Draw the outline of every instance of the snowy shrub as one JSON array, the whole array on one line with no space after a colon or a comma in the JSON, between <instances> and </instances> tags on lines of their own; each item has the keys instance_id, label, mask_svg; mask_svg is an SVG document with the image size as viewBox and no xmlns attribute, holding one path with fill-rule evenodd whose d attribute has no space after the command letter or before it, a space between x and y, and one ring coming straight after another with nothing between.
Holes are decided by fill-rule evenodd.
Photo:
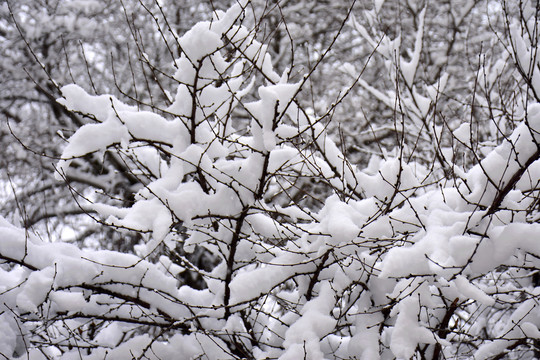
<instances>
[{"instance_id":1,"label":"snowy shrub","mask_svg":"<svg viewBox=\"0 0 540 360\"><path fill-rule=\"evenodd\" d=\"M385 92L362 80L352 64L341 69L365 90L396 110L395 127L400 128L395 146L371 157L366 168L353 163L329 135L328 114L318 115L300 99L309 86L311 71L292 80L290 70L276 71L267 47L261 40L247 0L240 0L227 11L215 11L212 20L200 22L175 40L180 53L172 65L161 98L146 102L104 94L92 95L76 84L63 86L58 103L72 114L88 120L68 139L56 168L58 181L80 176L84 161L115 162L132 178L126 199L118 199L103 186L95 185L96 192L74 192L76 205L93 216L96 222L140 239L132 254L43 239L0 220L0 351L6 358L163 359L473 359L534 358L540 354L540 283L537 270L540 265L538 208L540 172L540 87L536 12L524 12L520 20L509 25L509 51L505 56L516 63L515 82L526 82L527 90L516 100L511 115L514 126L482 156L469 122L447 131L431 117L450 76L442 74L431 87L415 88L415 77L420 67L426 10L421 10L409 60L395 55L399 40L373 41L374 54L386 61L398 86ZM411 155L421 138L435 149L431 160ZM341 24L371 36L354 21L346 17ZM485 64L477 73L487 78L498 71ZM454 149L465 152L472 160L458 162ZM103 174L113 184L116 173ZM371 14L382 11L379 0ZM416 134L416 142L408 142L409 134ZM337 100L328 113L340 106Z\"/></svg>"}]
</instances>

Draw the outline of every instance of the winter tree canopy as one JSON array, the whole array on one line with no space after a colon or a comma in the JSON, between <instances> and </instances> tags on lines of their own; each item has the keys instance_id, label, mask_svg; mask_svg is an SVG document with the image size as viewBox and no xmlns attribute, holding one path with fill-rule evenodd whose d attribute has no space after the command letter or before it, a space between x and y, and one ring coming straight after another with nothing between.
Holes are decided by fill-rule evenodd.
<instances>
[{"instance_id":1,"label":"winter tree canopy","mask_svg":"<svg viewBox=\"0 0 540 360\"><path fill-rule=\"evenodd\" d=\"M328 1L292 0L175 1L143 0L105 1L54 0L47 1L8 1L0 7L2 146L0 241L0 355L11 359L540 359L540 106L539 3L534 1L476 0L424 1L420 0Z\"/></svg>"}]
</instances>

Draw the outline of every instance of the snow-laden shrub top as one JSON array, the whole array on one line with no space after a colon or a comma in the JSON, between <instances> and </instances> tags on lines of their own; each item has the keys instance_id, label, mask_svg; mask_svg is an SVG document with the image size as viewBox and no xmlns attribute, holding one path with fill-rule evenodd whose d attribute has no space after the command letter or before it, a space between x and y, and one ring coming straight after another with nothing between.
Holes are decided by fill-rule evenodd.
<instances>
[{"instance_id":1,"label":"snow-laden shrub top","mask_svg":"<svg viewBox=\"0 0 540 360\"><path fill-rule=\"evenodd\" d=\"M3 290L0 345L10 354L27 351L37 358L48 356L72 358L84 350L84 359L123 358L199 358L360 359L430 357L486 359L539 338L540 313L537 303L539 288L524 276L538 267L540 225L533 220L539 178L540 104L532 102L521 110L519 124L510 135L469 170L453 164L451 181L395 152L383 158L373 157L365 170L353 165L329 137L322 118L315 117L297 100L309 77L289 84L287 73L275 72L265 46L256 40L253 31L240 24L247 1L241 1L226 12L216 13L212 21L201 22L177 40L182 52L174 65L176 86L171 105L143 110L108 95L92 96L76 84L63 87L60 103L71 111L94 119L70 137L57 168L59 179L76 170L73 161L94 153L118 158L138 181L132 204L81 199L81 206L98 213L109 226L142 234L135 254L86 250L65 243L47 243L5 223L1 224L0 258L17 265L0 270L0 286ZM402 65L407 85L412 86L421 51L422 21L411 61ZM42 332L53 331L43 353L35 343ZM212 266L192 261L194 254L203 252ZM456 131L456 139L467 144L467 126ZM192 276L200 280L196 285L186 280ZM485 331L497 334L485 340Z\"/></svg>"}]
</instances>

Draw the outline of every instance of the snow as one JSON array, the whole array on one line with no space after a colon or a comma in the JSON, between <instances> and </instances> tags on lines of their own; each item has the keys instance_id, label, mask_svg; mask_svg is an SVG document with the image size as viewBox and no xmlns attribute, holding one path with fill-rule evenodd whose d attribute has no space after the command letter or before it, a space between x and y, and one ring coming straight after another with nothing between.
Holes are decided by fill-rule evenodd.
<instances>
[{"instance_id":1,"label":"snow","mask_svg":"<svg viewBox=\"0 0 540 360\"><path fill-rule=\"evenodd\" d=\"M418 23L419 21L416 37L413 55L412 53L411 61L407 62L401 59L400 66L401 72L406 83L409 87L413 86L415 76L419 63L422 50L423 37L424 33L424 23L426 11L426 7L420 12Z\"/></svg>"},{"instance_id":2,"label":"snow","mask_svg":"<svg viewBox=\"0 0 540 360\"><path fill-rule=\"evenodd\" d=\"M354 354L359 354L361 360L371 360L380 359L379 346L379 336L377 324L384 320L381 313L368 313L371 299L367 295L363 295L359 300L357 306L360 313L356 320L355 329L356 332L350 340L348 346L349 353Z\"/></svg>"},{"instance_id":3,"label":"snow","mask_svg":"<svg viewBox=\"0 0 540 360\"><path fill-rule=\"evenodd\" d=\"M538 325L540 322L540 314L536 303L534 299L529 299L520 304L510 317L511 318L505 319L506 325L500 330L500 334L496 334L503 338L487 342L479 347L479 348L474 354L474 358L482 360L487 359L503 351L516 341L515 339L521 337L526 331L533 338L538 337Z\"/></svg>"},{"instance_id":4,"label":"snow","mask_svg":"<svg viewBox=\"0 0 540 360\"><path fill-rule=\"evenodd\" d=\"M211 30L211 22L200 22L184 35L178 41L181 48L191 63L197 66L200 61L206 56L216 51L222 44L221 40L218 34L212 31ZM204 42L200 40L204 38Z\"/></svg>"},{"instance_id":5,"label":"snow","mask_svg":"<svg viewBox=\"0 0 540 360\"><path fill-rule=\"evenodd\" d=\"M271 174L277 171L284 171L288 167L293 166L294 163L300 161L297 149L287 146L285 146L280 148L276 148L271 152L269 161L268 170ZM285 137L282 130L281 137Z\"/></svg>"},{"instance_id":6,"label":"snow","mask_svg":"<svg viewBox=\"0 0 540 360\"><path fill-rule=\"evenodd\" d=\"M495 197L497 190L492 183L496 184L499 189L507 185L512 177L538 150L536 144L540 139L540 104L531 104L528 108L526 120L520 123L513 132L511 136L500 145L493 150L482 160L480 165L477 165L468 172L468 180L473 186L468 198L471 202L477 202L484 205L489 206Z\"/></svg>"},{"instance_id":7,"label":"snow","mask_svg":"<svg viewBox=\"0 0 540 360\"><path fill-rule=\"evenodd\" d=\"M48 292L52 288L54 272L52 268L48 268L48 269L38 272L31 273L26 282L25 287L28 290L18 295L16 301L18 307L23 311L36 312L38 306L42 304L45 300Z\"/></svg>"},{"instance_id":8,"label":"snow","mask_svg":"<svg viewBox=\"0 0 540 360\"><path fill-rule=\"evenodd\" d=\"M469 298L479 302L485 305L491 306L495 304L495 300L480 289L472 284L462 275L458 275L454 281L454 282L457 287L459 291L464 297L465 299Z\"/></svg>"},{"instance_id":9,"label":"snow","mask_svg":"<svg viewBox=\"0 0 540 360\"><path fill-rule=\"evenodd\" d=\"M286 332L284 344L286 351L279 359L297 359L306 356L312 359L324 359L324 355L320 349L319 340L333 329L336 323L335 319L329 315L334 305L335 301L329 282L325 282L321 284L319 296L314 299L307 302L302 309L302 315L299 320L295 321Z\"/></svg>"},{"instance_id":10,"label":"snow","mask_svg":"<svg viewBox=\"0 0 540 360\"><path fill-rule=\"evenodd\" d=\"M136 108L125 105L118 101L115 97L108 95L93 96L89 94L78 85L71 84L61 87L62 97L56 101L69 109L86 114L93 114L98 121L105 121L110 115L114 113L114 109L117 111L135 111Z\"/></svg>"},{"instance_id":11,"label":"snow","mask_svg":"<svg viewBox=\"0 0 540 360\"><path fill-rule=\"evenodd\" d=\"M530 46L525 39L522 32L523 30L518 26L514 25L510 27L511 36L515 50L513 53L522 70L527 74L532 74L532 84L536 90L540 89L540 75L538 71L534 71L536 56L531 52L532 50Z\"/></svg>"},{"instance_id":12,"label":"snow","mask_svg":"<svg viewBox=\"0 0 540 360\"><path fill-rule=\"evenodd\" d=\"M471 146L471 130L470 123L465 122L460 125L457 129L453 131L453 134L456 139L463 144L469 147Z\"/></svg>"},{"instance_id":13,"label":"snow","mask_svg":"<svg viewBox=\"0 0 540 360\"><path fill-rule=\"evenodd\" d=\"M432 344L436 343L435 335L430 331L419 323L418 319L420 307L418 298L412 296L401 301L399 305L399 314L392 332L391 338L390 347L394 355L399 358L408 359L414 355L416 348L419 344Z\"/></svg>"},{"instance_id":14,"label":"snow","mask_svg":"<svg viewBox=\"0 0 540 360\"><path fill-rule=\"evenodd\" d=\"M15 350L17 343L17 334L13 323L13 319L6 314L2 314L0 317L0 348L2 349L2 353L7 354L12 354Z\"/></svg>"},{"instance_id":15,"label":"snow","mask_svg":"<svg viewBox=\"0 0 540 360\"><path fill-rule=\"evenodd\" d=\"M378 14L379 13L385 1L386 0L376 0L374 2L375 6L375 10Z\"/></svg>"},{"instance_id":16,"label":"snow","mask_svg":"<svg viewBox=\"0 0 540 360\"><path fill-rule=\"evenodd\" d=\"M93 285L98 287L102 284L117 283L115 289L118 293L134 294L135 289L129 285L133 281L145 286L146 282L153 288L174 295L177 281L173 278L169 278L157 267L144 261L133 255L102 251L96 252L82 251L73 245L67 244L44 243L34 237L30 237L32 241L27 241L23 230L12 231L9 246L3 241L0 251L3 255L41 269L28 274L19 291L14 294L18 308L25 311L36 312L38 307L42 305L47 298L54 303L55 311L78 311L84 308L90 308L95 304L96 298L90 304L80 291L70 290L72 286L80 286L79 284ZM167 301L157 294L141 292L140 297L154 303L157 309L161 308L173 313L182 314L182 306L177 305L169 306ZM2 231L2 239L7 239ZM117 311L124 312L121 307Z\"/></svg>"},{"instance_id":17,"label":"snow","mask_svg":"<svg viewBox=\"0 0 540 360\"><path fill-rule=\"evenodd\" d=\"M84 311L85 306L86 302L82 293L75 293L64 291L58 291L51 294L51 300L57 304L58 304L59 308L67 310L69 312Z\"/></svg>"},{"instance_id":18,"label":"snow","mask_svg":"<svg viewBox=\"0 0 540 360\"><path fill-rule=\"evenodd\" d=\"M313 269L313 264L307 263L300 266L292 266L295 264L302 263L305 258L305 256L288 253L278 254L273 261L266 266L254 269L239 272L232 281L230 286L232 295L231 298L231 303L240 303L254 299L263 294L269 293L276 285L282 283L297 271L309 271Z\"/></svg>"},{"instance_id":19,"label":"snow","mask_svg":"<svg viewBox=\"0 0 540 360\"><path fill-rule=\"evenodd\" d=\"M259 234L264 237L269 238L278 238L282 230L278 222L277 222L265 214L258 213L256 214L252 214L247 216L246 221L252 228L255 233Z\"/></svg>"},{"instance_id":20,"label":"snow","mask_svg":"<svg viewBox=\"0 0 540 360\"><path fill-rule=\"evenodd\" d=\"M347 243L355 239L360 234L360 229L357 224L362 224L366 219L348 205L340 201L337 196L333 196L327 199L324 210L320 214L323 219L324 228L322 232L330 235L328 242L332 245L337 245L341 243Z\"/></svg>"},{"instance_id":21,"label":"snow","mask_svg":"<svg viewBox=\"0 0 540 360\"><path fill-rule=\"evenodd\" d=\"M413 92L412 90L413 98L417 106L420 111L420 114L422 118L426 118L428 114L431 107L432 102L430 98L426 97L423 96L418 93L415 86L413 86Z\"/></svg>"},{"instance_id":22,"label":"snow","mask_svg":"<svg viewBox=\"0 0 540 360\"><path fill-rule=\"evenodd\" d=\"M123 125L117 120L113 118L100 124L87 124L80 128L70 139L70 143L64 150L62 157L65 160L59 163L58 170L61 173L66 173L71 159L95 152L104 148L112 144L118 143L128 139L129 135Z\"/></svg>"},{"instance_id":23,"label":"snow","mask_svg":"<svg viewBox=\"0 0 540 360\"><path fill-rule=\"evenodd\" d=\"M283 112L288 108L291 101L298 91L301 83L296 84L280 84L260 87L258 91L261 100L245 104L245 107L253 117L251 126L254 137L254 146L258 149L272 151L276 146L275 121L279 120ZM269 111L270 108L274 111Z\"/></svg>"}]
</instances>

